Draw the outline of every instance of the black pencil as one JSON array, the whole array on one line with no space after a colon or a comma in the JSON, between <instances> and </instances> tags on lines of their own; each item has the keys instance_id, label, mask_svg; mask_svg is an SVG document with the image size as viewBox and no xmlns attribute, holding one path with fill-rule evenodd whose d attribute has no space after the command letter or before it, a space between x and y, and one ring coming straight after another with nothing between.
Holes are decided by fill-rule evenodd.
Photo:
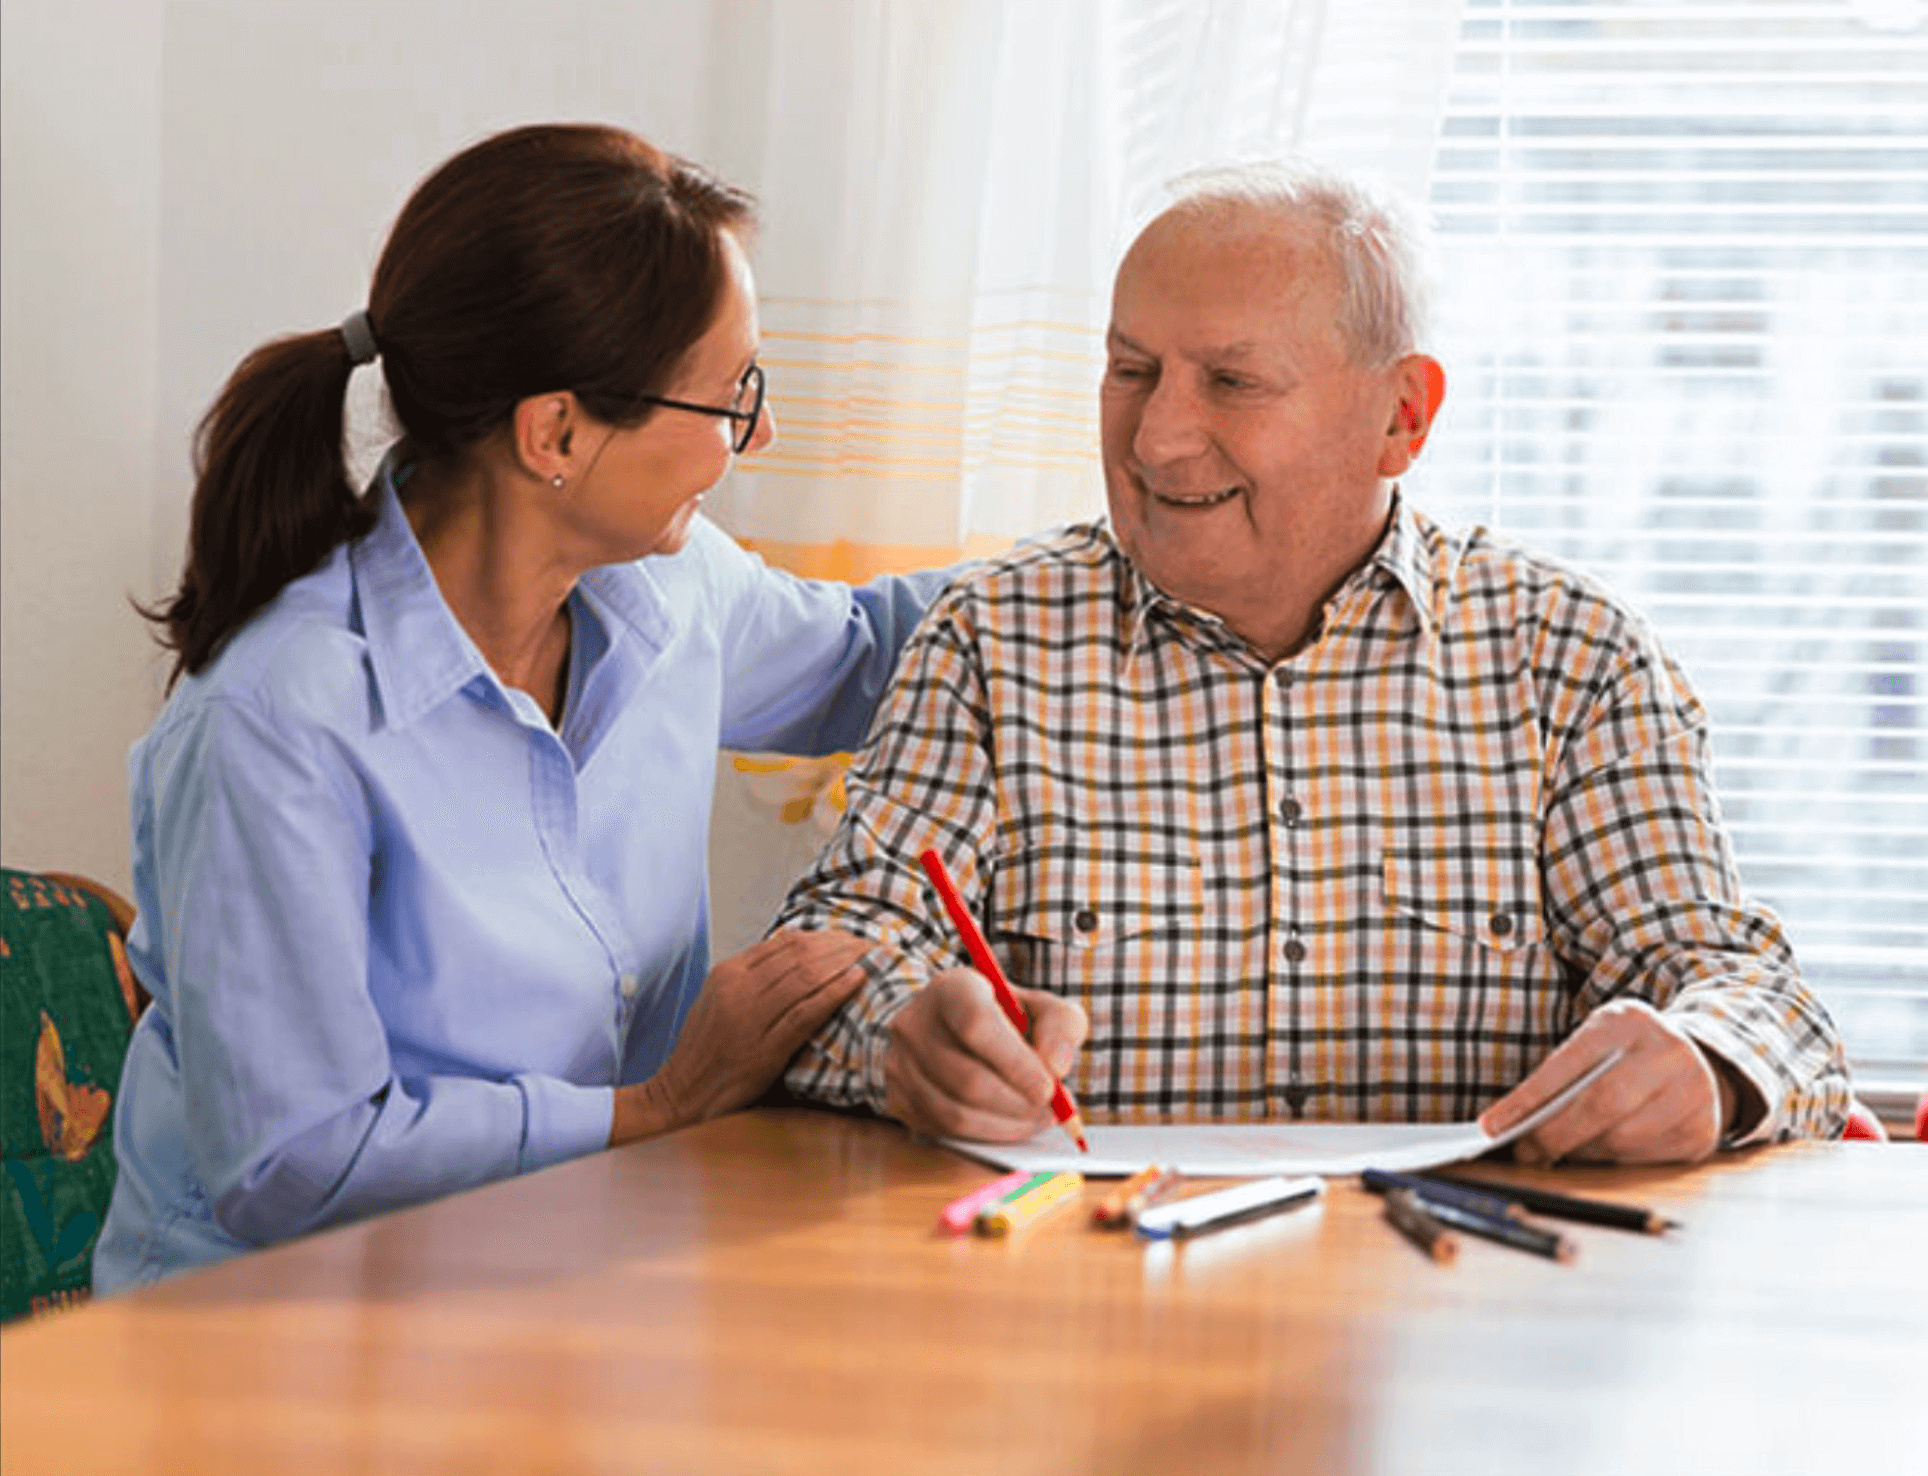
<instances>
[{"instance_id":1,"label":"black pencil","mask_svg":"<svg viewBox=\"0 0 1928 1476\"><path fill-rule=\"evenodd\" d=\"M1458 1253L1458 1239L1428 1209L1425 1202L1409 1189L1392 1187L1384 1193L1384 1214L1386 1219L1419 1249L1439 1264L1452 1264Z\"/></svg>"},{"instance_id":2,"label":"black pencil","mask_svg":"<svg viewBox=\"0 0 1928 1476\"><path fill-rule=\"evenodd\" d=\"M1510 1219L1489 1217L1448 1202L1428 1200L1419 1195L1421 1205L1426 1213L1443 1224L1524 1251L1564 1263L1572 1261L1578 1254L1573 1242L1555 1232Z\"/></svg>"},{"instance_id":3,"label":"black pencil","mask_svg":"<svg viewBox=\"0 0 1928 1476\"><path fill-rule=\"evenodd\" d=\"M1530 1211L1556 1218L1653 1234L1678 1227L1678 1222L1646 1208L1573 1196L1549 1190L1510 1184L1496 1184L1448 1174L1428 1174L1419 1177L1434 1182L1496 1195L1515 1202Z\"/></svg>"}]
</instances>

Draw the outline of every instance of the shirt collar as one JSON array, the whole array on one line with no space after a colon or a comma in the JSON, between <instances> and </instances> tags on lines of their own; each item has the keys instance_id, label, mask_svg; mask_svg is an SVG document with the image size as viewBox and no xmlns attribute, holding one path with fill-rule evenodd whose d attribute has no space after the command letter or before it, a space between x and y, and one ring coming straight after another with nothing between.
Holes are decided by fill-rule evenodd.
<instances>
[{"instance_id":1,"label":"shirt collar","mask_svg":"<svg viewBox=\"0 0 1928 1476\"><path fill-rule=\"evenodd\" d=\"M490 675L488 665L447 606L397 497L398 454L392 448L376 473L371 490L378 514L374 528L348 550L356 599L377 695L388 723L398 727L409 724L476 677Z\"/></svg>"},{"instance_id":2,"label":"shirt collar","mask_svg":"<svg viewBox=\"0 0 1928 1476\"><path fill-rule=\"evenodd\" d=\"M1119 546L1108 519L1097 524L1098 536L1111 557L1116 560L1121 572L1119 591L1120 616L1125 628L1125 659L1128 663L1137 655L1146 639L1146 624L1151 611L1166 598L1141 572Z\"/></svg>"},{"instance_id":3,"label":"shirt collar","mask_svg":"<svg viewBox=\"0 0 1928 1476\"><path fill-rule=\"evenodd\" d=\"M669 644L679 627L670 601L650 571L649 560L591 568L577 580L577 594L604 620L616 620L629 627L649 648L659 650Z\"/></svg>"},{"instance_id":4,"label":"shirt collar","mask_svg":"<svg viewBox=\"0 0 1928 1476\"><path fill-rule=\"evenodd\" d=\"M1354 588L1361 578L1383 574L1405 593L1426 635L1438 628L1438 605L1443 596L1445 571L1435 569L1435 551L1397 485L1386 531L1370 557L1340 589ZM1147 623L1154 611L1211 633L1233 648L1244 646L1218 616L1172 598L1151 582L1125 554L1106 520L1100 527L1105 541L1126 570L1120 608L1127 626L1127 661L1141 650L1147 637Z\"/></svg>"},{"instance_id":5,"label":"shirt collar","mask_svg":"<svg viewBox=\"0 0 1928 1476\"><path fill-rule=\"evenodd\" d=\"M1167 623L1187 626L1201 633L1211 632L1233 647L1242 645L1218 616L1171 597L1146 577L1124 551L1107 519L1096 524L1101 543L1120 568L1119 603L1120 616L1125 628L1125 661L1128 666L1154 639L1151 627L1153 615L1161 615Z\"/></svg>"},{"instance_id":6,"label":"shirt collar","mask_svg":"<svg viewBox=\"0 0 1928 1476\"><path fill-rule=\"evenodd\" d=\"M376 692L388 722L397 728L409 724L478 677L499 691L501 683L446 603L400 503L396 488L408 473L392 448L375 475L371 490L377 510L376 526L348 550L362 630L366 639ZM578 598L597 618L620 621L652 648L661 649L674 637L676 625L658 584L641 564L619 564L587 571L577 583Z\"/></svg>"},{"instance_id":7,"label":"shirt collar","mask_svg":"<svg viewBox=\"0 0 1928 1476\"><path fill-rule=\"evenodd\" d=\"M1436 551L1426 536L1415 513L1396 486L1393 493L1393 508L1386 532L1368 562L1368 567L1389 577L1405 593L1419 619L1422 631L1429 635L1437 629L1443 592L1442 571L1436 568Z\"/></svg>"}]
</instances>

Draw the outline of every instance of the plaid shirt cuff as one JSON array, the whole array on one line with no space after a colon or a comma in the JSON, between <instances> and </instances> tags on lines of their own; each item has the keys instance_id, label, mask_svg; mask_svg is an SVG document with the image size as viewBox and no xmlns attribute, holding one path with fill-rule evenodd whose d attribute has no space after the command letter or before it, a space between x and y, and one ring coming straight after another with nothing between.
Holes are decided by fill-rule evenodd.
<instances>
[{"instance_id":1,"label":"plaid shirt cuff","mask_svg":"<svg viewBox=\"0 0 1928 1476\"><path fill-rule=\"evenodd\" d=\"M1776 1031L1765 1038L1749 1020L1735 1015L1725 1000L1696 998L1690 993L1668 1010L1694 1042L1729 1066L1756 1091L1767 1109L1753 1123L1724 1126L1720 1147L1734 1148L1792 1137L1838 1137L1850 1104L1845 1068L1838 1056L1815 1073L1787 1060L1787 1039Z\"/></svg>"},{"instance_id":2,"label":"plaid shirt cuff","mask_svg":"<svg viewBox=\"0 0 1928 1476\"><path fill-rule=\"evenodd\" d=\"M865 980L856 992L797 1053L784 1075L785 1086L798 1095L842 1107L866 1106L885 1115L885 1062L891 1022L915 993L915 986L902 976L902 960L895 950L881 944L868 951L857 964Z\"/></svg>"}]
</instances>

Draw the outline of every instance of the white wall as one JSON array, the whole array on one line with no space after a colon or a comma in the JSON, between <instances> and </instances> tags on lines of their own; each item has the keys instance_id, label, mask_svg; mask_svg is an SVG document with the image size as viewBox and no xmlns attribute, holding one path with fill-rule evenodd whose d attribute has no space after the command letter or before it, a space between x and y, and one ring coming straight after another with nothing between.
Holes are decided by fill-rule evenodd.
<instances>
[{"instance_id":1,"label":"white wall","mask_svg":"<svg viewBox=\"0 0 1928 1476\"><path fill-rule=\"evenodd\" d=\"M0 12L0 856L9 864L81 870L124 888L128 869L124 753L154 711L153 651L127 598L152 594L161 178L161 10L140 0L7 0Z\"/></svg>"},{"instance_id":2,"label":"white wall","mask_svg":"<svg viewBox=\"0 0 1928 1476\"><path fill-rule=\"evenodd\" d=\"M0 129L0 275L4 281L0 494L0 857L9 865L75 869L127 886L125 751L156 712L165 665L126 599L150 599L172 587L185 537L192 427L236 361L266 337L331 324L360 304L379 244L408 190L433 165L481 134L516 123L564 117L616 122L701 159L707 143L702 105L711 50L703 9L664 0L6 0L0 12L5 114Z\"/></svg>"}]
</instances>

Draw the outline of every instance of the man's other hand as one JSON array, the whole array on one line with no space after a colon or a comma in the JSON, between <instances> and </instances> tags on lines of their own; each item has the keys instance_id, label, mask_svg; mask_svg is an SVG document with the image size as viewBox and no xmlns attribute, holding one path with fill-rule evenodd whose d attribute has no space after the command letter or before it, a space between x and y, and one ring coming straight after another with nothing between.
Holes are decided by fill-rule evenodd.
<instances>
[{"instance_id":1,"label":"man's other hand","mask_svg":"<svg viewBox=\"0 0 1928 1476\"><path fill-rule=\"evenodd\" d=\"M1514 1143L1515 1159L1531 1164L1562 1160L1633 1163L1696 1162L1714 1152L1734 1114L1734 1087L1705 1050L1663 1014L1641 1000L1618 1000L1600 1007L1520 1084L1481 1114L1481 1127L1497 1135L1533 1111L1618 1048L1625 1056L1552 1118Z\"/></svg>"}]
</instances>

